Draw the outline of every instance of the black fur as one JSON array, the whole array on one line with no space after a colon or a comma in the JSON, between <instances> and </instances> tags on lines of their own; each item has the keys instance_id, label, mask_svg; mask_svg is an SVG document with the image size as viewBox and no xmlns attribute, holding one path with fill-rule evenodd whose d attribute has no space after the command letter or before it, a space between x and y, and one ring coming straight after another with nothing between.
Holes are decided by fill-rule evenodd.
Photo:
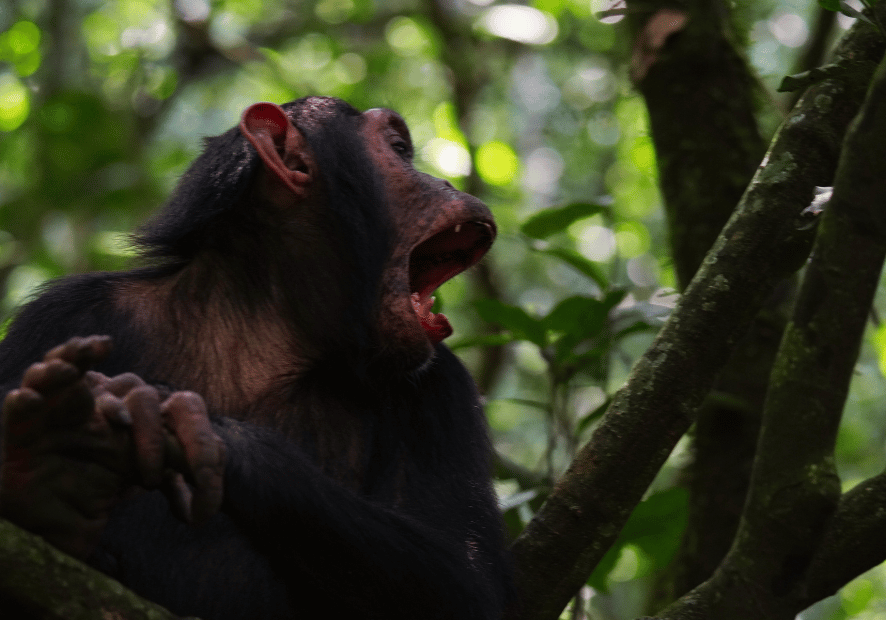
<instances>
[{"instance_id":1,"label":"black fur","mask_svg":"<svg viewBox=\"0 0 886 620\"><path fill-rule=\"evenodd\" d=\"M357 136L358 112L336 99L312 98L286 104L286 112L312 145L329 199L328 234L351 292L349 320L333 327L325 322L322 296L310 290L317 275L277 264L288 240L279 238L281 228L249 199L260 167L258 156L236 128L208 141L205 153L188 170L166 208L137 237L147 262L133 271L72 276L53 283L21 310L0 347L0 384L5 392L17 386L26 367L72 336L107 334L114 338L114 353L97 369L109 375L130 371L155 382L165 365L180 363L174 350L164 349L114 302L114 292L122 282L154 281L176 273L198 257L223 256L218 273L179 292L175 304L193 304L194 289L226 284L239 291L244 316L268 303L292 304L299 327L322 337L322 355L303 377L280 386L279 400L300 413L301 426L272 428L248 422L251 413L213 412L215 429L226 441L228 452L223 511L199 528L176 521L160 492L137 491L119 505L91 562L140 594L182 614L213 620L257 618L351 618L487 620L501 617L509 595L508 572L496 502L489 481L489 452L485 422L473 383L455 356L440 344L431 363L412 373L367 374L372 363L378 284L392 240L380 182ZM329 458L324 433L339 424L358 424L361 441L359 481L341 484L344 456ZM291 290L269 291L282 275L276 269L290 269Z\"/></svg>"}]
</instances>

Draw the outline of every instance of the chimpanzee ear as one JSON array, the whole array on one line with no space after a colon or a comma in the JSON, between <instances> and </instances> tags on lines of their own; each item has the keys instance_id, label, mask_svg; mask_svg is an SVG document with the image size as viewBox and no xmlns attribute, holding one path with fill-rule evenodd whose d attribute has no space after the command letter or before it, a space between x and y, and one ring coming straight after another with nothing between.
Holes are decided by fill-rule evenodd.
<instances>
[{"instance_id":1,"label":"chimpanzee ear","mask_svg":"<svg viewBox=\"0 0 886 620\"><path fill-rule=\"evenodd\" d=\"M252 105L243 112L240 124L240 131L254 146L266 166L299 200L305 197L312 178L312 160L306 141L299 131L291 124L285 112L280 106L270 103L258 103Z\"/></svg>"}]
</instances>

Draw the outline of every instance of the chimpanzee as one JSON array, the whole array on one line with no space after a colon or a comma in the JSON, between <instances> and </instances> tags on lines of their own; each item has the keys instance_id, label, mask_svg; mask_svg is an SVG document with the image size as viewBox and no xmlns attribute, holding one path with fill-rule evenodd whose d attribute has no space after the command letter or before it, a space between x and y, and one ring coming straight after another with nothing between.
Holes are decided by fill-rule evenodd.
<instances>
[{"instance_id":1,"label":"chimpanzee","mask_svg":"<svg viewBox=\"0 0 886 620\"><path fill-rule=\"evenodd\" d=\"M479 200L412 168L413 147L405 121L389 109L359 112L338 98L308 97L281 106L263 102L247 108L238 127L207 141L205 150L184 175L166 207L135 236L140 262L130 271L78 275L56 281L20 310L0 348L0 382L5 392L0 513L175 612L211 620L255 618L434 618L457 620L500 618L512 597L498 511L489 480L489 443L478 397L468 373L441 341L452 331L445 316L432 312L433 290L483 257L496 233L490 212Z\"/></svg>"}]
</instances>

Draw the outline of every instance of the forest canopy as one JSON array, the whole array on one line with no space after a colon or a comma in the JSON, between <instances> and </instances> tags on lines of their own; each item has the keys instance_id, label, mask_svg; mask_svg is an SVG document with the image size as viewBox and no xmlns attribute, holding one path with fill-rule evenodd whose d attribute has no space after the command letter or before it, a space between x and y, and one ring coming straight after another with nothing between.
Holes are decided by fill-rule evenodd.
<instances>
[{"instance_id":1,"label":"forest canopy","mask_svg":"<svg viewBox=\"0 0 886 620\"><path fill-rule=\"evenodd\" d=\"M111 0L13 0L0 6L0 304L6 318L43 283L65 274L122 268L134 256L130 233L164 202L205 139L235 125L244 109L256 101L284 102L315 93L343 98L359 109L390 106L409 123L419 168L481 198L495 214L499 236L484 262L443 286L435 297L456 330L447 343L471 370L483 397L497 455L495 484L514 549L519 583L530 602L521 618L632 618L666 611L660 617L747 617L749 604L761 618L864 619L886 614L886 521L878 522L886 494L880 475L886 465L886 336L880 271L886 240L882 217L869 206L883 206L886 132L883 54L886 44L884 3L796 0L651 2L443 0ZM818 187L835 187L832 203L810 209ZM858 111L867 116L842 141ZM723 594L726 608L703 602ZM563 526L558 540L543 523ZM577 512L574 533L563 514Z\"/></svg>"}]
</instances>

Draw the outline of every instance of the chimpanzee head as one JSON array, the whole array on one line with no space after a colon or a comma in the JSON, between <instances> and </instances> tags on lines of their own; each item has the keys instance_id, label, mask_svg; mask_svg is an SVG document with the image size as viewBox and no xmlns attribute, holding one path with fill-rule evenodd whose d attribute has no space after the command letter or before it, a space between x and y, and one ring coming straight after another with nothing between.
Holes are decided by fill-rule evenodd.
<instances>
[{"instance_id":1,"label":"chimpanzee head","mask_svg":"<svg viewBox=\"0 0 886 620\"><path fill-rule=\"evenodd\" d=\"M339 99L310 96L281 106L268 103L253 104L243 114L239 127L210 140L203 155L188 170L165 211L138 237L147 254L177 267L208 257L235 273L251 299L280 307L305 347L305 355L318 361L408 369L418 368L432 357L434 346L453 332L445 315L432 313L434 289L477 262L489 248L496 233L491 213L481 201L413 167L413 146L405 121L393 111L378 108L361 113Z\"/></svg>"}]
</instances>

